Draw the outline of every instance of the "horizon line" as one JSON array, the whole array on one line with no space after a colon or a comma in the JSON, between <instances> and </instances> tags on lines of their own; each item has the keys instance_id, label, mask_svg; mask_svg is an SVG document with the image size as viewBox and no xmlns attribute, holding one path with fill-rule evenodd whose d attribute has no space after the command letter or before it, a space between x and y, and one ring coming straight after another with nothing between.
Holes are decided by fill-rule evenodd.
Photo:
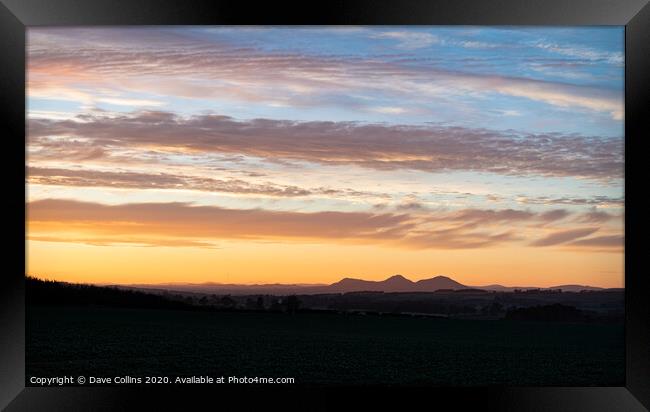
<instances>
[{"instance_id":1,"label":"horizon line","mask_svg":"<svg viewBox=\"0 0 650 412\"><path fill-rule=\"evenodd\" d=\"M141 285L152 286L199 286L210 285L251 287L260 286L282 286L286 287L290 286L301 287L325 287L333 285L345 279L357 280L367 282L383 282L395 277L400 277L414 284L418 282L438 278L446 278L458 283L467 288L478 288L492 286L498 286L506 288L519 288L528 289L532 288L547 289L553 289L562 286L581 286L606 289L625 289L625 285L612 287L592 284L573 283L569 282L547 286L529 285L507 285L499 283L489 283L481 285L472 285L466 284L448 275L436 275L432 277L424 277L417 280L413 280L401 274L395 274L379 280L371 280L347 276L343 276L339 280L329 283L281 283L277 282L271 283L225 283L213 281L197 282L159 282L155 283L143 282L130 283L108 282L84 282L60 280L25 273L25 277L30 277L43 280L47 280L70 283L104 286L137 286Z\"/></svg>"}]
</instances>

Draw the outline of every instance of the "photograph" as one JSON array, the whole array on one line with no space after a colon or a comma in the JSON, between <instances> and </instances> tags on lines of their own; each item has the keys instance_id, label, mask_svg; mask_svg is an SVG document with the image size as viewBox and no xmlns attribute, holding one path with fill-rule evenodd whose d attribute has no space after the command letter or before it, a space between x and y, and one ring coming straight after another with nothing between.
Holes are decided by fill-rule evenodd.
<instances>
[{"instance_id":1,"label":"photograph","mask_svg":"<svg viewBox=\"0 0 650 412\"><path fill-rule=\"evenodd\" d=\"M375 385L455 387L500 386L613 387L626 385L625 288L625 26L480 26L458 25L260 26L256 25L42 26L25 28L25 386L158 385Z\"/></svg>"}]
</instances>

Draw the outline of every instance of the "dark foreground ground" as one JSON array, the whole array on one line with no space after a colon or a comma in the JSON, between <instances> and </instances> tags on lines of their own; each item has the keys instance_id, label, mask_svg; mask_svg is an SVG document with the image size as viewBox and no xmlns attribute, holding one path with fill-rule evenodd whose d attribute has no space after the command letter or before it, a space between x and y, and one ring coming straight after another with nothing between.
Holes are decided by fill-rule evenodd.
<instances>
[{"instance_id":1,"label":"dark foreground ground","mask_svg":"<svg viewBox=\"0 0 650 412\"><path fill-rule=\"evenodd\" d=\"M222 376L294 377L296 383L361 384L491 385L498 384L525 386L621 386L624 382L624 336L622 323L583 323L470 320L323 313L205 312L200 311L28 305L26 329L26 364L27 386L31 376L166 376L170 377L199 375Z\"/></svg>"}]
</instances>

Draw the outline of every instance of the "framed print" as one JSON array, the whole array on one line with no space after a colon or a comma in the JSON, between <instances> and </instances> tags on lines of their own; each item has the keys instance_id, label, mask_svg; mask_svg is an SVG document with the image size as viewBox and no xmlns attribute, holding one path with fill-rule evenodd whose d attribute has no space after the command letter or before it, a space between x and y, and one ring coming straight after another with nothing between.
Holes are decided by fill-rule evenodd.
<instances>
[{"instance_id":1,"label":"framed print","mask_svg":"<svg viewBox=\"0 0 650 412\"><path fill-rule=\"evenodd\" d=\"M2 93L9 186L18 194L7 195L9 261L16 264L3 279L2 320L3 343L0 404L8 410L187 409L206 407L337 409L403 405L403 399L435 399L436 406L464 410L645 410L650 404L648 283L640 267L647 219L642 209L641 171L647 106L650 8L645 1L503 2L353 2L304 5L194 2L2 1Z\"/></svg>"}]
</instances>

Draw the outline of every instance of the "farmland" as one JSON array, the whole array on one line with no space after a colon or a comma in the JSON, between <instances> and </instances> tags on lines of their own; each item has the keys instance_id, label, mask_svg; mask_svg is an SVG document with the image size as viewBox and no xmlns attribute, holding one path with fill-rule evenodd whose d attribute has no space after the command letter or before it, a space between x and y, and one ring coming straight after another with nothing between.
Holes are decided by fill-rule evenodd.
<instances>
[{"instance_id":1,"label":"farmland","mask_svg":"<svg viewBox=\"0 0 650 412\"><path fill-rule=\"evenodd\" d=\"M62 306L28 305L26 327L26 376L84 375L89 376L165 376L169 377L203 375L216 376L294 377L296 384L379 384L468 385L489 385L618 386L624 383L624 336L622 323L557 323L498 320L441 319L422 317L325 313L294 313L194 311L167 309L112 308L95 306Z\"/></svg>"}]
</instances>

